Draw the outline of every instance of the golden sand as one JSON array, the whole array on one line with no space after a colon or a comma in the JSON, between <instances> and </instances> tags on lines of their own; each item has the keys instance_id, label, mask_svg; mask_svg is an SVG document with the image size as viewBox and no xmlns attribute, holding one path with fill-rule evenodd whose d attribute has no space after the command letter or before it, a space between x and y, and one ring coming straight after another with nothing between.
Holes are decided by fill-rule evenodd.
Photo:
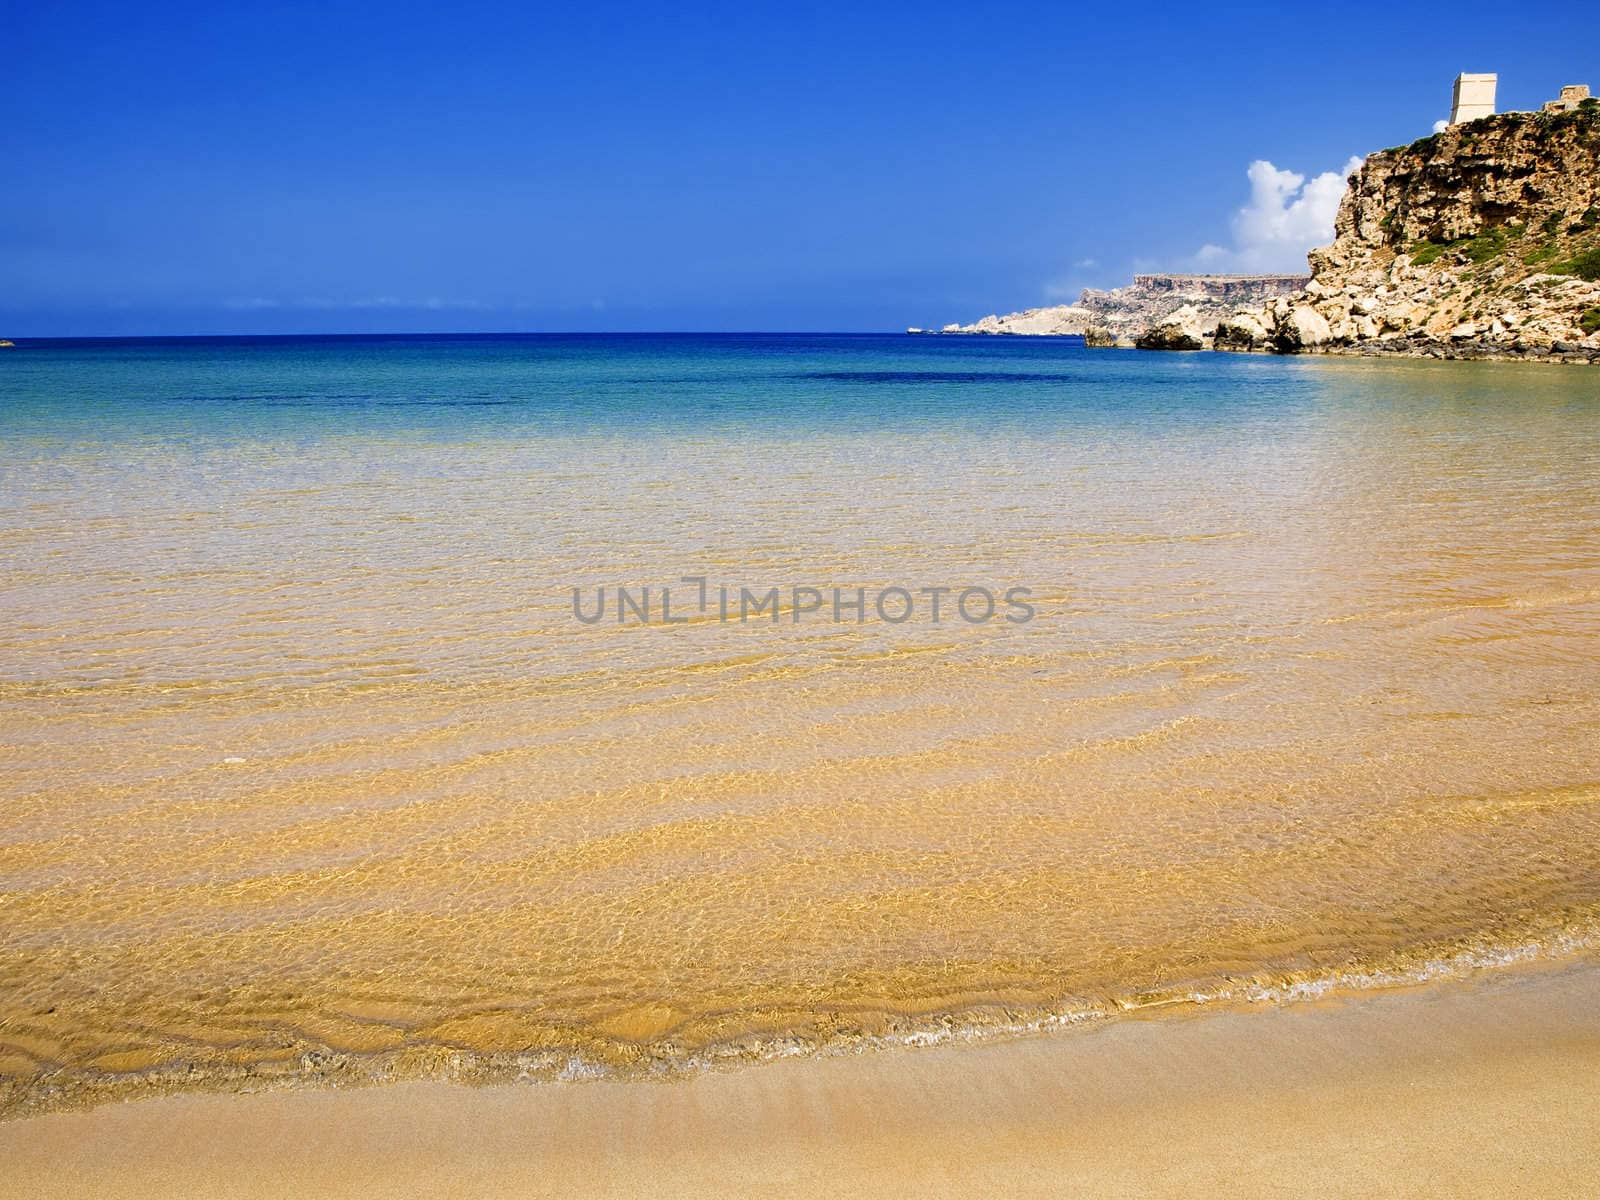
<instances>
[{"instance_id":1,"label":"golden sand","mask_svg":"<svg viewBox=\"0 0 1600 1200\"><path fill-rule=\"evenodd\" d=\"M92 1195L110 1200L193 1195L228 1200L289 1196L364 1197L774 1197L1075 1196L1148 1198L1204 1196L1579 1197L1600 1193L1600 969L1590 966L1320 1004L1147 1021L1005 1043L783 1062L671 1084L596 1083L469 1088L427 1083L348 1091L173 1097L0 1124L0 1196L31 1200Z\"/></svg>"}]
</instances>

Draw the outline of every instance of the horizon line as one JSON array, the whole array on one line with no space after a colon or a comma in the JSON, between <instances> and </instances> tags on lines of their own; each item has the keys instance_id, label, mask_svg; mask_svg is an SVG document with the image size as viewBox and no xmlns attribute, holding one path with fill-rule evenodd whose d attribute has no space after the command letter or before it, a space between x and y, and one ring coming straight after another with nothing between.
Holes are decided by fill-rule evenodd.
<instances>
[{"instance_id":1,"label":"horizon line","mask_svg":"<svg viewBox=\"0 0 1600 1200\"><path fill-rule=\"evenodd\" d=\"M780 330L742 329L694 330L519 330L442 331L278 332L189 333L181 334L97 334L0 336L0 341L9 340L19 349L24 343L169 341L323 339L553 337L878 337L887 336L908 337L940 334L940 330L929 330L917 335L902 328L877 330L790 329ZM1047 335L1058 338L1082 335Z\"/></svg>"}]
</instances>

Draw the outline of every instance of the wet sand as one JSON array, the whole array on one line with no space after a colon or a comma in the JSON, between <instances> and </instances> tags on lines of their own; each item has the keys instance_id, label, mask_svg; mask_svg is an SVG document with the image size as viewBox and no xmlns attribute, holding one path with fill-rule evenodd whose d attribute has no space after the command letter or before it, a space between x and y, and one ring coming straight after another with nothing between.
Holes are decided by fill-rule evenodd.
<instances>
[{"instance_id":1,"label":"wet sand","mask_svg":"<svg viewBox=\"0 0 1600 1200\"><path fill-rule=\"evenodd\" d=\"M1139 1019L1017 1041L786 1061L669 1084L603 1082L468 1088L430 1082L341 1091L179 1096L0 1124L0 1194L7 1197L530 1196L1103 1196L1231 1195L1578 1196L1600 1193L1600 965L1581 963L1319 1003Z\"/></svg>"}]
</instances>

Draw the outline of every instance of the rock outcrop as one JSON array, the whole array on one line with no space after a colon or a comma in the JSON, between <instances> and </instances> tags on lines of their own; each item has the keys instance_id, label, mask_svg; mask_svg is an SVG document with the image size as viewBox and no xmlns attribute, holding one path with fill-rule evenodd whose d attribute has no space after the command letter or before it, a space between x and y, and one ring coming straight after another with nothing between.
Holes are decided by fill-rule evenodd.
<instances>
[{"instance_id":1,"label":"rock outcrop","mask_svg":"<svg viewBox=\"0 0 1600 1200\"><path fill-rule=\"evenodd\" d=\"M1092 325L1084 332L1085 344L1090 348L1118 348L1129 349L1134 348L1134 340L1126 334L1118 334L1103 326Z\"/></svg>"},{"instance_id":2,"label":"rock outcrop","mask_svg":"<svg viewBox=\"0 0 1600 1200\"><path fill-rule=\"evenodd\" d=\"M1600 361L1600 103L1565 112L1502 114L1459 125L1409 145L1373 154L1353 176L1338 213L1333 244L1309 253L1312 279L1301 292L1227 313L1217 324L1215 346L1220 349L1427 356L1451 358L1522 358Z\"/></svg>"},{"instance_id":3,"label":"rock outcrop","mask_svg":"<svg viewBox=\"0 0 1600 1200\"><path fill-rule=\"evenodd\" d=\"M1209 348L1215 326L1214 321L1208 322L1200 309L1188 303L1162 319L1134 339L1136 347L1142 349L1175 350L1189 351Z\"/></svg>"},{"instance_id":4,"label":"rock outcrop","mask_svg":"<svg viewBox=\"0 0 1600 1200\"><path fill-rule=\"evenodd\" d=\"M1235 313L1220 320L1214 334L1214 348L1240 350L1273 350L1283 352L1309 351L1328 345L1333 337L1328 319L1316 308L1298 297L1275 299L1262 308Z\"/></svg>"}]
</instances>

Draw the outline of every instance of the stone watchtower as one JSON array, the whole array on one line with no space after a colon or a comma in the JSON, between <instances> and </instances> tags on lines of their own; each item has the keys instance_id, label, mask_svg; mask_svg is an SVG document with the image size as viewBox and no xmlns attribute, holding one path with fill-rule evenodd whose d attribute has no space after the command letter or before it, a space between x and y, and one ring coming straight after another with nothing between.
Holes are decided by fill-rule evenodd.
<instances>
[{"instance_id":1,"label":"stone watchtower","mask_svg":"<svg viewBox=\"0 0 1600 1200\"><path fill-rule=\"evenodd\" d=\"M1449 124L1453 126L1495 114L1496 74L1462 74L1457 76L1454 84L1452 108Z\"/></svg>"},{"instance_id":2,"label":"stone watchtower","mask_svg":"<svg viewBox=\"0 0 1600 1200\"><path fill-rule=\"evenodd\" d=\"M1571 111L1581 106L1583 102L1590 99L1590 88L1586 85L1568 85L1561 87L1558 99L1546 102L1541 110L1545 113Z\"/></svg>"}]
</instances>

